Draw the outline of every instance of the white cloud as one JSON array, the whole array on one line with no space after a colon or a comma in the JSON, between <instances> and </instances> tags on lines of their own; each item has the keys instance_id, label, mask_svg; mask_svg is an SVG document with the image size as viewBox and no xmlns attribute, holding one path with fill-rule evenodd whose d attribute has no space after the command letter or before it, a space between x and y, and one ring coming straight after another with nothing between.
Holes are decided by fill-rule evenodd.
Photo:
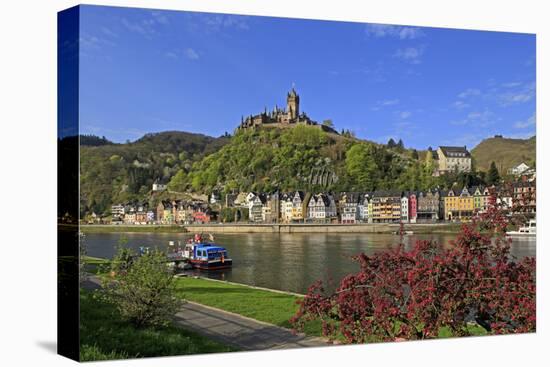
<instances>
[{"instance_id":1,"label":"white cloud","mask_svg":"<svg viewBox=\"0 0 550 367\"><path fill-rule=\"evenodd\" d=\"M375 106L370 108L373 111L377 111L384 107L389 106L396 105L399 103L399 99L389 99L385 100L381 100L377 101Z\"/></svg>"},{"instance_id":2,"label":"white cloud","mask_svg":"<svg viewBox=\"0 0 550 367\"><path fill-rule=\"evenodd\" d=\"M536 124L536 120L535 113L528 118L528 119L523 121L519 121L514 124L514 127L518 129L524 129L532 126Z\"/></svg>"},{"instance_id":3,"label":"white cloud","mask_svg":"<svg viewBox=\"0 0 550 367\"><path fill-rule=\"evenodd\" d=\"M393 99L389 100L385 100L379 101L379 104L384 106L395 105L399 103L399 99Z\"/></svg>"},{"instance_id":4,"label":"white cloud","mask_svg":"<svg viewBox=\"0 0 550 367\"><path fill-rule=\"evenodd\" d=\"M466 117L460 120L456 120L449 122L453 125L469 125L477 127L486 127L491 125L495 123L499 119L495 118L494 113L487 108L482 111L474 111L467 114Z\"/></svg>"},{"instance_id":5,"label":"white cloud","mask_svg":"<svg viewBox=\"0 0 550 367\"><path fill-rule=\"evenodd\" d=\"M195 50L191 48L187 48L184 53L187 58L191 60L195 60L199 59L199 55Z\"/></svg>"},{"instance_id":6,"label":"white cloud","mask_svg":"<svg viewBox=\"0 0 550 367\"><path fill-rule=\"evenodd\" d=\"M408 47L403 49L399 49L395 52L394 57L399 58L411 63L415 64L419 64L421 61L420 59L423 53L423 49L421 48L412 47Z\"/></svg>"},{"instance_id":7,"label":"white cloud","mask_svg":"<svg viewBox=\"0 0 550 367\"><path fill-rule=\"evenodd\" d=\"M403 40L410 39L414 39L425 36L425 34L420 28L414 27L399 26L382 24L367 24L365 28L365 33L369 36L378 38L387 37L392 37L397 38Z\"/></svg>"},{"instance_id":8,"label":"white cloud","mask_svg":"<svg viewBox=\"0 0 550 367\"><path fill-rule=\"evenodd\" d=\"M458 100L453 103L453 107L460 110L470 107L470 105L461 100Z\"/></svg>"},{"instance_id":9,"label":"white cloud","mask_svg":"<svg viewBox=\"0 0 550 367\"><path fill-rule=\"evenodd\" d=\"M468 88L468 89L462 92L458 95L458 98L463 98L461 99L467 98L473 96L477 96L481 94L481 91L478 89L472 88Z\"/></svg>"},{"instance_id":10,"label":"white cloud","mask_svg":"<svg viewBox=\"0 0 550 367\"><path fill-rule=\"evenodd\" d=\"M502 83L501 86L506 88L510 88L517 87L523 84L520 82L509 82L507 83Z\"/></svg>"},{"instance_id":11,"label":"white cloud","mask_svg":"<svg viewBox=\"0 0 550 367\"><path fill-rule=\"evenodd\" d=\"M535 98L536 94L536 86L535 82L534 82L519 86L521 87L514 90L500 94L498 98L502 106L506 106L514 104L524 103L529 101Z\"/></svg>"},{"instance_id":12,"label":"white cloud","mask_svg":"<svg viewBox=\"0 0 550 367\"><path fill-rule=\"evenodd\" d=\"M406 119L412 115L413 114L409 111L401 111L399 114L400 118L402 119Z\"/></svg>"}]
</instances>

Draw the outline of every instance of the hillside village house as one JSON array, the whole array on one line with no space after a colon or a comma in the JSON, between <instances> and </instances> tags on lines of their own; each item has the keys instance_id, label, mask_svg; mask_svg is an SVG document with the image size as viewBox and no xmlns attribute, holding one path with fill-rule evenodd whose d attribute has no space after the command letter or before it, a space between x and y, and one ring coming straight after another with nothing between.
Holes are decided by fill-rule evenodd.
<instances>
[{"instance_id":1,"label":"hillside village house","mask_svg":"<svg viewBox=\"0 0 550 367\"><path fill-rule=\"evenodd\" d=\"M529 170L530 168L528 165L523 162L507 170L508 174L517 176L521 175L525 172Z\"/></svg>"},{"instance_id":2,"label":"hillside village house","mask_svg":"<svg viewBox=\"0 0 550 367\"><path fill-rule=\"evenodd\" d=\"M462 147L448 146L440 146L437 150L437 170L436 175L440 175L449 172L457 171L458 172L471 172L471 157L470 153L466 148L466 146Z\"/></svg>"},{"instance_id":3,"label":"hillside village house","mask_svg":"<svg viewBox=\"0 0 550 367\"><path fill-rule=\"evenodd\" d=\"M152 191L155 192L165 191L167 188L167 182L159 179L158 179L156 180L155 180L152 186Z\"/></svg>"}]
</instances>

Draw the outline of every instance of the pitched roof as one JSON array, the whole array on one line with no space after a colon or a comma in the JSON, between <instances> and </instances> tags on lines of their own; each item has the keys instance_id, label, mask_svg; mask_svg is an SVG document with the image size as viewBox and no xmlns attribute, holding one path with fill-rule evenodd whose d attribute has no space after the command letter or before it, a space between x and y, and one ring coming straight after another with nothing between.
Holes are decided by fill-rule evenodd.
<instances>
[{"instance_id":1,"label":"pitched roof","mask_svg":"<svg viewBox=\"0 0 550 367\"><path fill-rule=\"evenodd\" d=\"M439 147L445 156L448 157L457 156L470 157L470 153L466 148L466 146L459 147L455 146L441 146Z\"/></svg>"}]
</instances>

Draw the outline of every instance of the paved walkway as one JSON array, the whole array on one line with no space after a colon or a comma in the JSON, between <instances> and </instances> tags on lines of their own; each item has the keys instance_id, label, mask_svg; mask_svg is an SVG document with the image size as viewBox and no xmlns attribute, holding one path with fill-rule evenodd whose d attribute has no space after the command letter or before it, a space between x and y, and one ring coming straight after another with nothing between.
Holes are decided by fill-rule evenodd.
<instances>
[{"instance_id":1,"label":"paved walkway","mask_svg":"<svg viewBox=\"0 0 550 367\"><path fill-rule=\"evenodd\" d=\"M281 349L307 347L316 347L329 345L324 339L315 337L308 337L302 334L293 334L290 330L219 309L192 302L187 301L175 315L175 323L187 329L192 330L200 334L228 345L236 347L242 350L256 350ZM92 277L82 285L89 289L98 288L98 278Z\"/></svg>"}]
</instances>

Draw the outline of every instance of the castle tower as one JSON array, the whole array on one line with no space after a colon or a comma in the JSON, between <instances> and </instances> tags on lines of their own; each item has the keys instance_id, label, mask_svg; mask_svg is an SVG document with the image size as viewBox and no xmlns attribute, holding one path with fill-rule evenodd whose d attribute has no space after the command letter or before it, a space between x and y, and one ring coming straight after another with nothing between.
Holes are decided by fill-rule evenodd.
<instances>
[{"instance_id":1,"label":"castle tower","mask_svg":"<svg viewBox=\"0 0 550 367\"><path fill-rule=\"evenodd\" d=\"M287 112L290 120L291 119L295 119L298 117L299 113L299 96L296 92L294 88L292 88L292 89L287 95Z\"/></svg>"}]
</instances>

